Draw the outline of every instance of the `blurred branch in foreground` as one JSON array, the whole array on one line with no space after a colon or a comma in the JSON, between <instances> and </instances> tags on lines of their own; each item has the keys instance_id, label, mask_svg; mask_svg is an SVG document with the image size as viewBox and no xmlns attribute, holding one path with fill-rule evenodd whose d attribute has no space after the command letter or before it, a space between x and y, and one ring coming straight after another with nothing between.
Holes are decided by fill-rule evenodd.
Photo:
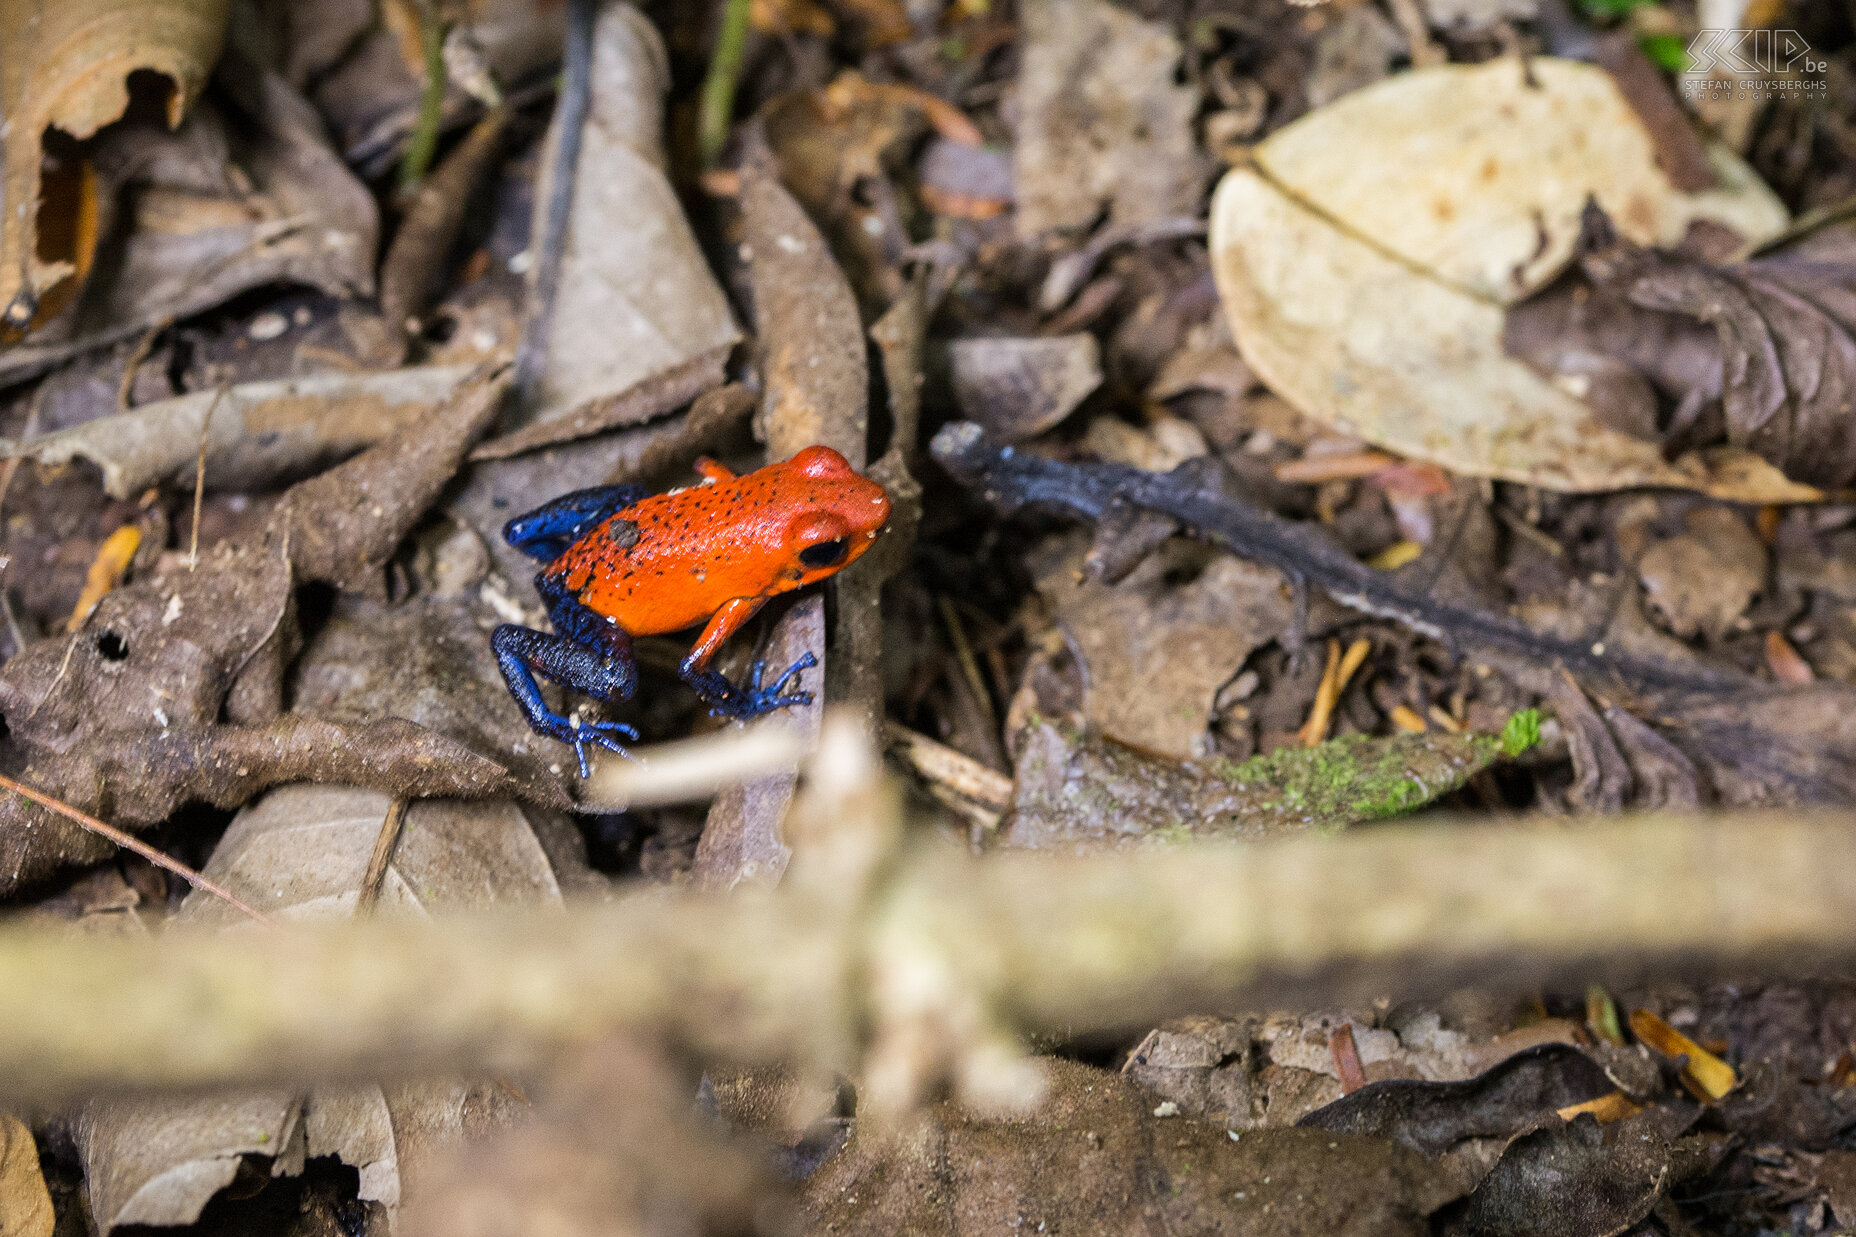
<instances>
[{"instance_id":1,"label":"blurred branch in foreground","mask_svg":"<svg viewBox=\"0 0 1856 1237\"><path fill-rule=\"evenodd\" d=\"M0 936L0 1093L44 1101L97 1090L377 1076L398 1071L519 1070L622 1026L651 1030L705 1056L746 1063L781 1060L851 1069L864 1052L870 1099L891 1107L909 1105L947 1080L966 1098L996 1107L1025 1097L1026 1076L1004 1033L1063 1035L1152 1023L1183 1012L1290 1002L1339 1003L1390 992L1404 997L1470 983L1507 987L1845 965L1856 952L1856 833L1848 816L1664 817L1565 829L1507 825L1395 827L1229 848L1173 848L1093 860L997 855L976 859L924 846L889 855L897 801L860 748L831 773L834 748L853 744L842 732L828 734L791 829L797 857L782 889L717 897L652 889L602 908L513 916L109 940L19 927Z\"/></svg>"}]
</instances>

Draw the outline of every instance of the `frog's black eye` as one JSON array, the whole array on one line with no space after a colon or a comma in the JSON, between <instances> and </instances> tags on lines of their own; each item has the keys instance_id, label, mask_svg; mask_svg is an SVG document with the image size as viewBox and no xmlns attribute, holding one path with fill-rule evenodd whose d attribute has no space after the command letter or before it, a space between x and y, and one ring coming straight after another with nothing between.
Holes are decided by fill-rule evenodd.
<instances>
[{"instance_id":1,"label":"frog's black eye","mask_svg":"<svg viewBox=\"0 0 1856 1237\"><path fill-rule=\"evenodd\" d=\"M835 566L844 560L848 547L848 539L840 538L808 546L800 551L798 557L806 567L815 569Z\"/></svg>"}]
</instances>

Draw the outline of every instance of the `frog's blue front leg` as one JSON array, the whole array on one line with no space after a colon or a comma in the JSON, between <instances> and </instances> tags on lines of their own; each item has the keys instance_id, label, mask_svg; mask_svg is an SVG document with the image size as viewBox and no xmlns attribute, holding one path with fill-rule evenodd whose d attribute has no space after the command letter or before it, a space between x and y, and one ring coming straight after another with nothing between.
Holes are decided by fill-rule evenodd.
<instances>
[{"instance_id":1,"label":"frog's blue front leg","mask_svg":"<svg viewBox=\"0 0 1856 1237\"><path fill-rule=\"evenodd\" d=\"M644 486L627 484L589 488L564 495L532 511L508 521L503 530L504 539L514 548L542 562L551 562L562 554L586 531L618 511L642 499L649 492Z\"/></svg>"},{"instance_id":2,"label":"frog's blue front leg","mask_svg":"<svg viewBox=\"0 0 1856 1237\"><path fill-rule=\"evenodd\" d=\"M586 746L593 743L619 754L628 754L615 735L637 740L637 730L623 723L608 721L573 721L547 707L534 676L534 671L579 694L614 703L631 698L638 677L628 634L583 605L545 572L536 582L557 632L552 635L514 624L502 624L492 632L491 645L510 691L536 733L573 746L582 778L589 774Z\"/></svg>"}]
</instances>

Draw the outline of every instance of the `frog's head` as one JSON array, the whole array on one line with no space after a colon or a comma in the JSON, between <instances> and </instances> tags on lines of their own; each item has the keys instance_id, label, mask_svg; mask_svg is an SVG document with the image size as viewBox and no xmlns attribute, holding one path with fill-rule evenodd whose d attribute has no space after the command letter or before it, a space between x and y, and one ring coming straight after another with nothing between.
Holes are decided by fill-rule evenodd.
<instances>
[{"instance_id":1,"label":"frog's head","mask_svg":"<svg viewBox=\"0 0 1856 1237\"><path fill-rule=\"evenodd\" d=\"M795 513L785 529L785 546L798 577L792 587L800 587L832 575L862 555L876 541L890 515L890 499L881 485L855 472L843 456L829 447L811 446L800 452L782 466L789 472Z\"/></svg>"}]
</instances>

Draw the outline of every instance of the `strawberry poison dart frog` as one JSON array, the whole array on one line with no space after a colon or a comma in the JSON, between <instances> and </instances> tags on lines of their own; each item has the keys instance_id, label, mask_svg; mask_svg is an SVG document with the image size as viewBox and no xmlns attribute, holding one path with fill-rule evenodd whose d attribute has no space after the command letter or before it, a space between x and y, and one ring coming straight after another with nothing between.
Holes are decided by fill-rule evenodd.
<instances>
[{"instance_id":1,"label":"strawberry poison dart frog","mask_svg":"<svg viewBox=\"0 0 1856 1237\"><path fill-rule=\"evenodd\" d=\"M812 700L810 692L784 692L789 681L817 661L808 653L763 687L764 663L755 662L745 683L737 684L707 667L719 649L769 598L829 577L864 554L889 519L890 501L882 486L854 472L841 453L815 445L788 459L739 476L708 458L695 464L708 483L651 497L638 486L608 486L572 492L506 524L503 535L513 547L547 564L534 581L553 624L554 635L507 623L494 629L490 641L509 689L536 733L573 745L584 778L588 743L624 753L615 735L638 738L633 728L615 721L569 721L544 703L533 672L589 697L613 702L631 698L638 678L630 638L672 632L707 623L678 671L717 715L743 719Z\"/></svg>"}]
</instances>

